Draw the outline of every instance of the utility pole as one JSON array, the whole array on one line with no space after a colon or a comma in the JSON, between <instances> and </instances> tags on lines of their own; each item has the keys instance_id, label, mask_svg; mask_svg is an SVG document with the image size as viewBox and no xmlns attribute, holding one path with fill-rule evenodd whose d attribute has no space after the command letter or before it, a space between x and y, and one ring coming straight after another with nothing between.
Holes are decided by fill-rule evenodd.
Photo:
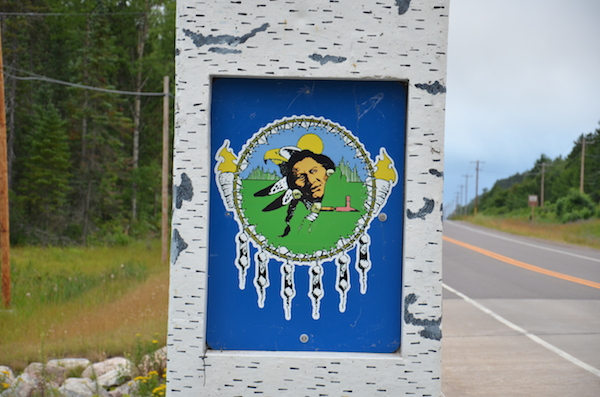
<instances>
[{"instance_id":1,"label":"utility pole","mask_svg":"<svg viewBox=\"0 0 600 397\"><path fill-rule=\"evenodd\" d=\"M1 259L2 289L3 301L6 308L10 307L11 297L10 262L9 205L7 149L6 118L5 109L4 80L2 51L1 25L0 28L0 243Z\"/></svg>"},{"instance_id":2,"label":"utility pole","mask_svg":"<svg viewBox=\"0 0 600 397\"><path fill-rule=\"evenodd\" d=\"M544 207L545 193L545 168L547 165L551 165L552 164L547 164L544 162L540 164L542 166L541 173L541 178L540 197L540 207L542 208Z\"/></svg>"},{"instance_id":3,"label":"utility pole","mask_svg":"<svg viewBox=\"0 0 600 397\"><path fill-rule=\"evenodd\" d=\"M463 195L463 189L464 185L459 185L460 190L458 191L460 192L459 197L460 201L459 202L462 207L463 198L462 193ZM461 213L465 212L463 211L465 210L461 211Z\"/></svg>"},{"instance_id":4,"label":"utility pole","mask_svg":"<svg viewBox=\"0 0 600 397\"><path fill-rule=\"evenodd\" d=\"M478 181L479 169L479 165L480 163L484 163L486 162L481 162L478 160L474 161L475 162L472 161L471 163L476 163L476 179L475 198L474 211L474 215L477 215L478 207Z\"/></svg>"},{"instance_id":5,"label":"utility pole","mask_svg":"<svg viewBox=\"0 0 600 397\"><path fill-rule=\"evenodd\" d=\"M456 216L458 214L458 210L460 206L459 195L458 191L457 193L456 191L455 204L455 208L454 212Z\"/></svg>"},{"instance_id":6,"label":"utility pole","mask_svg":"<svg viewBox=\"0 0 600 397\"><path fill-rule=\"evenodd\" d=\"M580 177L580 192L584 194L584 176L585 156L585 152L586 140L583 136L581 140L582 150L581 158Z\"/></svg>"},{"instance_id":7,"label":"utility pole","mask_svg":"<svg viewBox=\"0 0 600 397\"><path fill-rule=\"evenodd\" d=\"M464 176L466 180L465 189L465 215L467 214L468 210L468 179L473 176L468 174L466 175L462 175Z\"/></svg>"},{"instance_id":8,"label":"utility pole","mask_svg":"<svg viewBox=\"0 0 600 397\"><path fill-rule=\"evenodd\" d=\"M585 137L583 135L580 141L580 142L582 146L581 163L580 174L580 192L584 194L584 178L585 158L585 151L586 143L592 143L595 141L587 141Z\"/></svg>"}]
</instances>

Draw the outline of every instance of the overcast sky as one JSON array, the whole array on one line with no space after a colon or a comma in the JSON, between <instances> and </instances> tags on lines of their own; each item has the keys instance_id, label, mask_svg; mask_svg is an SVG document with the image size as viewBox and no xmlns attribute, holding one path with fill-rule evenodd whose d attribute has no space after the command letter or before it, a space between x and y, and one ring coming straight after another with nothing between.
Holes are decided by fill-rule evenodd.
<instances>
[{"instance_id":1,"label":"overcast sky","mask_svg":"<svg viewBox=\"0 0 600 397\"><path fill-rule=\"evenodd\" d=\"M475 160L481 161L479 176L479 194L485 188L491 188L496 180L530 169L542 153L553 158L568 155L578 137L583 133L590 133L599 127L600 115L600 0L450 0L450 13L445 140L445 177L444 198L446 211L452 210L460 185L466 185L465 175L473 175L468 180L468 200L473 200L475 192Z\"/></svg>"}]
</instances>

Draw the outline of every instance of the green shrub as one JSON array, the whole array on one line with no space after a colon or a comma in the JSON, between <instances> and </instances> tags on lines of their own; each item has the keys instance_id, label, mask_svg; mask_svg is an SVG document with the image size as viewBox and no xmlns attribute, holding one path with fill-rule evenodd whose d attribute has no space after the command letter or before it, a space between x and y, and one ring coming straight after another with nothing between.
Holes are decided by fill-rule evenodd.
<instances>
[{"instance_id":1,"label":"green shrub","mask_svg":"<svg viewBox=\"0 0 600 397\"><path fill-rule=\"evenodd\" d=\"M560 221L557 219L556 208L556 204L551 202L545 202L544 207L538 207L535 209L535 213L537 218L546 220L547 221Z\"/></svg>"},{"instance_id":2,"label":"green shrub","mask_svg":"<svg viewBox=\"0 0 600 397\"><path fill-rule=\"evenodd\" d=\"M508 213L508 209L503 206L499 206L501 207L489 207L482 211L485 215L494 216L504 215Z\"/></svg>"},{"instance_id":3,"label":"green shrub","mask_svg":"<svg viewBox=\"0 0 600 397\"><path fill-rule=\"evenodd\" d=\"M591 218L594 214L595 208L595 204L588 195L572 188L567 195L557 200L556 205L556 213L558 218L564 223L573 222L578 220Z\"/></svg>"}]
</instances>

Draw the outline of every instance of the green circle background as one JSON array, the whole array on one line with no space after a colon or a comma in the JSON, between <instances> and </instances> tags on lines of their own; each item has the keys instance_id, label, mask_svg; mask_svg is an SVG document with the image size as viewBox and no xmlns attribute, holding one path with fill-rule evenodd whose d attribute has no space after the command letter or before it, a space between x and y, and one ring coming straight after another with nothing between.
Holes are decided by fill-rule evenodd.
<instances>
[{"instance_id":1,"label":"green circle background","mask_svg":"<svg viewBox=\"0 0 600 397\"><path fill-rule=\"evenodd\" d=\"M287 205L275 210L263 212L264 208L284 192L270 196L255 197L254 193L274 183L274 180L243 180L239 179L240 169L236 172L234 180L234 200L237 212L246 232L264 249L277 256L298 261L313 261L317 259L326 259L352 247L356 239L363 233L371 219L371 212L374 205L374 178L369 181L373 183L371 198L364 182L348 182L336 163L337 170L327 181L322 207L345 207L347 195L351 196L351 206L357 210L352 212L321 211L319 216L313 223L304 218L310 213L300 201L290 222L291 231L287 236L281 237L286 226ZM374 172L368 153L357 139L340 125L321 118L303 116L276 121L260 131L251 139L242 151L237 164L248 162L248 167L257 166L259 162L250 160L259 140L267 137L273 133L285 133L285 129L292 125L298 125L302 122L310 122L313 127L317 125L332 133L340 135L340 145L344 145L344 138L351 141L360 152L368 175L372 177ZM344 247L338 247L337 244L341 237L349 240ZM361 217L365 220L356 231ZM282 253L281 247L285 247Z\"/></svg>"}]
</instances>

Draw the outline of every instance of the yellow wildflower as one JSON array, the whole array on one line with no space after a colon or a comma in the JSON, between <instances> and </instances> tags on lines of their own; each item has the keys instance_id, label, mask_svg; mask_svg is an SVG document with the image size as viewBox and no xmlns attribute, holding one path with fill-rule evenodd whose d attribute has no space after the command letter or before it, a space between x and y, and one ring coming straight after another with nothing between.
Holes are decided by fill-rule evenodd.
<instances>
[{"instance_id":1,"label":"yellow wildflower","mask_svg":"<svg viewBox=\"0 0 600 397\"><path fill-rule=\"evenodd\" d=\"M6 383L1 383L0 386L1 384L2 388L6 389L9 388L10 385Z\"/></svg>"},{"instance_id":2,"label":"yellow wildflower","mask_svg":"<svg viewBox=\"0 0 600 397\"><path fill-rule=\"evenodd\" d=\"M152 341L153 344L157 344L158 342L159 341L155 339L153 340Z\"/></svg>"},{"instance_id":3,"label":"yellow wildflower","mask_svg":"<svg viewBox=\"0 0 600 397\"><path fill-rule=\"evenodd\" d=\"M163 385L160 385L154 389L153 388L152 395L155 396L164 396L165 394L166 389L166 385L162 384Z\"/></svg>"},{"instance_id":4,"label":"yellow wildflower","mask_svg":"<svg viewBox=\"0 0 600 397\"><path fill-rule=\"evenodd\" d=\"M152 372L151 370L148 374L149 378L151 376L157 376L158 378L158 372L154 370Z\"/></svg>"}]
</instances>

